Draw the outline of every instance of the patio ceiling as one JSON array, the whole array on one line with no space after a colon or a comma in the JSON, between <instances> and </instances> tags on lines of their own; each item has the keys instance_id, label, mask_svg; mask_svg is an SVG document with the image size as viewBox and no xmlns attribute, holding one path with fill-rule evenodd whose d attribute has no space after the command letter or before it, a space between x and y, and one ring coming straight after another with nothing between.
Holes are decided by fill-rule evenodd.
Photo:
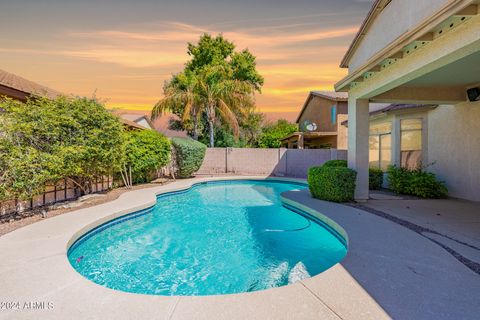
<instances>
[{"instance_id":1,"label":"patio ceiling","mask_svg":"<svg viewBox=\"0 0 480 320\"><path fill-rule=\"evenodd\" d=\"M466 89L480 84L480 52L476 52L465 57L409 81L398 87L371 98L370 100L375 102L390 103L400 102L405 103L436 103L455 104L466 100Z\"/></svg>"}]
</instances>

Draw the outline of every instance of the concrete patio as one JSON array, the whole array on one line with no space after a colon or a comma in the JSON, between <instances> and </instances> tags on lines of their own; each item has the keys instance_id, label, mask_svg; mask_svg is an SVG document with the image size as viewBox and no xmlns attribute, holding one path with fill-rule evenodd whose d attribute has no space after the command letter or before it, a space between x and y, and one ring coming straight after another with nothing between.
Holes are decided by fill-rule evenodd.
<instances>
[{"instance_id":1,"label":"concrete patio","mask_svg":"<svg viewBox=\"0 0 480 320\"><path fill-rule=\"evenodd\" d=\"M363 205L369 208L380 211L392 216L412 223L423 228L431 230L432 232L424 230L420 231L423 235L448 247L475 263L480 264L480 203L457 199L396 199L372 200L372 199Z\"/></svg>"},{"instance_id":2,"label":"concrete patio","mask_svg":"<svg viewBox=\"0 0 480 320\"><path fill-rule=\"evenodd\" d=\"M112 290L95 284L84 278L71 267L66 256L68 245L82 234L107 220L151 206L156 201L155 194L188 188L194 183L226 178L199 178L179 181L168 185L129 192L114 201L41 221L0 237L0 248L2 255L0 262L0 302L50 302L53 307L44 309L0 310L0 319L114 319L154 318L159 319L413 319L475 319L480 313L478 294L480 290L480 277L443 248L425 237L395 222L357 208L312 199L307 190L282 194L283 200L324 220L333 219L332 226L348 233L349 249L347 256L341 263L318 275L288 286L249 293L201 297L174 297L133 294ZM229 179L264 179L265 177L229 177Z\"/></svg>"}]
</instances>

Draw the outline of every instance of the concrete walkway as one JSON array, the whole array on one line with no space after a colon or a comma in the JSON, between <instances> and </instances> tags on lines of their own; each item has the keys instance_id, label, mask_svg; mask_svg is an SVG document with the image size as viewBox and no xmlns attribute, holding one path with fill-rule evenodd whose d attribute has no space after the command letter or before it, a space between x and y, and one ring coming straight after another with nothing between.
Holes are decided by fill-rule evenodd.
<instances>
[{"instance_id":1,"label":"concrete walkway","mask_svg":"<svg viewBox=\"0 0 480 320\"><path fill-rule=\"evenodd\" d=\"M458 319L475 319L480 313L478 294L480 290L480 277L465 266L442 248L426 238L398 224L370 213L350 207L312 199L307 191L284 193L283 201L311 213L349 236L349 250L347 256L341 263L318 275L291 285L267 290L240 294L200 297L178 297L156 296L126 293L102 287L84 278L70 266L66 254L69 245L80 236L103 222L154 205L156 194L189 188L193 183L223 178L202 178L178 181L169 185L128 192L112 202L79 210L30 225L0 237L0 302L13 302L13 308L0 307L0 319L302 319ZM262 179L265 177L234 177L238 179Z\"/></svg>"},{"instance_id":2,"label":"concrete walkway","mask_svg":"<svg viewBox=\"0 0 480 320\"><path fill-rule=\"evenodd\" d=\"M430 239L437 241L476 263L480 264L480 203L455 199L405 199L380 200L370 200L363 205L369 208L383 212L387 214L412 223L419 226L434 231L430 232L423 231L422 234Z\"/></svg>"},{"instance_id":3,"label":"concrete walkway","mask_svg":"<svg viewBox=\"0 0 480 320\"><path fill-rule=\"evenodd\" d=\"M469 269L443 248L419 234L391 221L365 211L327 202L312 199L307 191L286 193L285 197L296 202L317 210L335 221L343 227L349 236L349 252L341 264L352 278L394 319L477 319L480 312L479 294L480 290L480 276ZM330 288L323 282L317 282L316 287L321 293L331 289L332 294L330 303L335 306L336 310L345 309L355 312L355 307L349 298L349 291L343 292L332 283ZM443 206L446 213L453 210L455 202L449 202L449 206ZM320 278L331 270L317 276ZM411 215L415 215L415 211L411 209ZM415 204L421 207L422 201ZM382 209L389 207L388 202ZM441 201L437 206L442 207ZM400 206L406 202L399 202ZM464 229L458 227L459 232Z\"/></svg>"},{"instance_id":4,"label":"concrete walkway","mask_svg":"<svg viewBox=\"0 0 480 320\"><path fill-rule=\"evenodd\" d=\"M422 199L409 199L405 200L370 200L365 204L371 207L405 219L422 226L430 228L480 247L480 203L456 199L430 199L426 200Z\"/></svg>"}]
</instances>

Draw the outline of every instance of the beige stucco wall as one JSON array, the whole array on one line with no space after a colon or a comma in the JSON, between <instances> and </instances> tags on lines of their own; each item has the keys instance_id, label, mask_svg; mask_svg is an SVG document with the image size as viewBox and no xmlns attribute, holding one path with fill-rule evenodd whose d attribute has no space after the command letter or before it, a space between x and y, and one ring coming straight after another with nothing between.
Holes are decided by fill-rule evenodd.
<instances>
[{"instance_id":1,"label":"beige stucco wall","mask_svg":"<svg viewBox=\"0 0 480 320\"><path fill-rule=\"evenodd\" d=\"M451 196L467 199L480 202L480 102L468 103L467 102L453 106L441 106L429 113L428 130L429 128L428 145L428 160L437 162L429 169L437 174L439 178L446 181Z\"/></svg>"},{"instance_id":2,"label":"beige stucco wall","mask_svg":"<svg viewBox=\"0 0 480 320\"><path fill-rule=\"evenodd\" d=\"M301 131L303 129L302 124L307 120L313 122L317 124L317 132L332 132L336 131L336 123L332 123L331 118L331 110L332 106L337 106L337 114L347 113L346 102L337 102L322 98L317 96L313 96L309 101L307 106L300 117L299 122L299 126Z\"/></svg>"},{"instance_id":3,"label":"beige stucco wall","mask_svg":"<svg viewBox=\"0 0 480 320\"><path fill-rule=\"evenodd\" d=\"M344 121L348 120L348 114L339 114L337 117L337 146L336 148L340 150L347 150L348 148L348 128L340 123L344 122Z\"/></svg>"},{"instance_id":4,"label":"beige stucco wall","mask_svg":"<svg viewBox=\"0 0 480 320\"><path fill-rule=\"evenodd\" d=\"M392 0L390 4L383 10L373 23L351 59L349 66L350 73L365 63L369 58L392 42L401 35L421 23L423 20L439 10L450 1L448 0Z\"/></svg>"}]
</instances>

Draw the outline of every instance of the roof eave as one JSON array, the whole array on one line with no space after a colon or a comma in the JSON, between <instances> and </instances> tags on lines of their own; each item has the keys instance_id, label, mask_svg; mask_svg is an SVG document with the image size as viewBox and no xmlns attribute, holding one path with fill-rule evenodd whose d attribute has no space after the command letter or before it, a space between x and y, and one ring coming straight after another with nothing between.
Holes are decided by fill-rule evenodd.
<instances>
[{"instance_id":1,"label":"roof eave","mask_svg":"<svg viewBox=\"0 0 480 320\"><path fill-rule=\"evenodd\" d=\"M309 95L308 95L306 100L303 105L301 110L295 122L296 123L298 124L300 120L300 119L304 112L313 94L312 92L309 92Z\"/></svg>"},{"instance_id":2,"label":"roof eave","mask_svg":"<svg viewBox=\"0 0 480 320\"><path fill-rule=\"evenodd\" d=\"M372 6L370 10L367 15L350 45L340 64L340 68L348 68L350 60L353 54L358 46L365 35L368 28L375 19L378 14L381 10L379 10L382 6L387 4L391 0L376 0Z\"/></svg>"}]
</instances>

